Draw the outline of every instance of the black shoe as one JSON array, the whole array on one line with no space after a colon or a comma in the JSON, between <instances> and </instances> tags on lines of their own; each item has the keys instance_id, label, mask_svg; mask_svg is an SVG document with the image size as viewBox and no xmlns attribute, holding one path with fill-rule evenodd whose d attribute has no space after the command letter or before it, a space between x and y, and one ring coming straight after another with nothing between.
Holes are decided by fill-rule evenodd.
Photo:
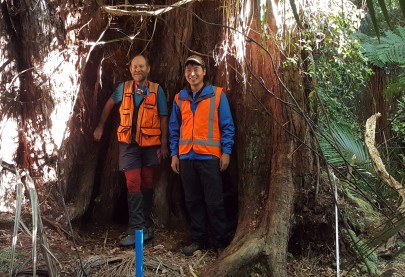
<instances>
[{"instance_id":1,"label":"black shoe","mask_svg":"<svg viewBox=\"0 0 405 277\"><path fill-rule=\"evenodd\" d=\"M204 249L198 244L193 242L193 243L187 246L185 246L182 250L183 254L187 256L191 256L193 255L195 251L200 250Z\"/></svg>"},{"instance_id":2,"label":"black shoe","mask_svg":"<svg viewBox=\"0 0 405 277\"><path fill-rule=\"evenodd\" d=\"M143 238L144 242L147 241L148 241L154 238L154 228L152 227L148 227L150 228L145 227L143 230Z\"/></svg>"}]
</instances>

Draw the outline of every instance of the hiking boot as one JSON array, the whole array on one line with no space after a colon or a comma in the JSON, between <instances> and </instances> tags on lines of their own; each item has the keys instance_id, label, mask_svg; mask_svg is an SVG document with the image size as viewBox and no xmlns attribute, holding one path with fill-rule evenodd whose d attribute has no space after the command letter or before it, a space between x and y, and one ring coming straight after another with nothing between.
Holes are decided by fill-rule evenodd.
<instances>
[{"instance_id":1,"label":"hiking boot","mask_svg":"<svg viewBox=\"0 0 405 277\"><path fill-rule=\"evenodd\" d=\"M123 246L134 246L135 244L135 235L127 234L122 240L121 238L120 245Z\"/></svg>"},{"instance_id":2,"label":"hiking boot","mask_svg":"<svg viewBox=\"0 0 405 277\"><path fill-rule=\"evenodd\" d=\"M195 251L200 250L204 249L198 244L193 242L193 243L187 246L185 246L182 250L183 254L187 256L191 256L193 255Z\"/></svg>"},{"instance_id":3,"label":"hiking boot","mask_svg":"<svg viewBox=\"0 0 405 277\"><path fill-rule=\"evenodd\" d=\"M131 230L129 230L128 229L127 234L122 240L121 238L120 245L123 246L134 246L135 244L136 237L133 233L136 231L131 232ZM154 238L154 230L151 226L150 228L144 228L143 231L143 242L145 242L150 240Z\"/></svg>"},{"instance_id":4,"label":"hiking boot","mask_svg":"<svg viewBox=\"0 0 405 277\"><path fill-rule=\"evenodd\" d=\"M144 242L147 241L148 241L154 238L154 228L152 227L146 228L146 226L143 230L143 238Z\"/></svg>"}]
</instances>

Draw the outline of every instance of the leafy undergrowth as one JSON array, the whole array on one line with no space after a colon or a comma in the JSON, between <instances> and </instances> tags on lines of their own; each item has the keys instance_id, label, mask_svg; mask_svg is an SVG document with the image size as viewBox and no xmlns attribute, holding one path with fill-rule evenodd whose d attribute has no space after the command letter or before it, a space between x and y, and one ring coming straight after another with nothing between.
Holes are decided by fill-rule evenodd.
<instances>
[{"instance_id":1,"label":"leafy undergrowth","mask_svg":"<svg viewBox=\"0 0 405 277\"><path fill-rule=\"evenodd\" d=\"M52 252L59 261L60 276L117 276L121 277L130 276L135 276L134 269L134 258L135 254L133 248L123 248L118 246L119 237L125 232L125 226L119 225L114 225L99 227L92 225L77 231L75 235L76 249L71 239L67 237L65 231L45 223L46 232ZM216 261L218 255L210 250L195 253L194 257L185 257L180 250L187 240L187 234L162 229L158 229L153 240L144 244L144 276L199 276L203 269ZM312 253L317 258L301 257L289 257L288 272L288 277L326 276L337 276L333 257L326 257L321 253ZM0 214L0 276L7 276L10 264L13 221L13 216L9 214ZM21 231L18 236L16 255L16 271L20 273L16 276L32 276L31 245L31 238ZM405 254L391 262L380 259L379 264L379 272L387 274L381 276L405 276ZM38 260L38 276L47 276L45 263L40 253ZM363 273L359 273L356 268L349 270L341 270L341 276L367 276Z\"/></svg>"}]
</instances>

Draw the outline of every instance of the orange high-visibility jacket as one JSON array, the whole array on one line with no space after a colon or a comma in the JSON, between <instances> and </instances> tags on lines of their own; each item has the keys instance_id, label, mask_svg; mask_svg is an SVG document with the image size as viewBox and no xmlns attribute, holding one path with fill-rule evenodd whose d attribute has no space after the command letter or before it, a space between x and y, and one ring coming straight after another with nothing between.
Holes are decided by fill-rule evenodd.
<instances>
[{"instance_id":1,"label":"orange high-visibility jacket","mask_svg":"<svg viewBox=\"0 0 405 277\"><path fill-rule=\"evenodd\" d=\"M139 107L136 126L135 141L142 147L157 145L161 144L160 138L161 134L160 121L157 105L157 101L158 83L148 82L148 86L150 94L145 96ZM120 125L118 128L117 133L118 141L130 144L131 142L133 122L133 116L135 108L134 97L134 81L127 81L124 85L123 97L121 105L119 109L120 117Z\"/></svg>"},{"instance_id":2,"label":"orange high-visibility jacket","mask_svg":"<svg viewBox=\"0 0 405 277\"><path fill-rule=\"evenodd\" d=\"M180 108L182 121L180 129L179 146L179 155L187 154L192 149L199 154L205 154L217 156L219 159L221 156L221 135L218 118L218 107L220 102L220 98L223 88L219 87L213 87L214 92L206 98L197 103L198 104L194 115L191 109L190 101L179 99L179 94L175 95L175 100L179 108Z\"/></svg>"}]
</instances>

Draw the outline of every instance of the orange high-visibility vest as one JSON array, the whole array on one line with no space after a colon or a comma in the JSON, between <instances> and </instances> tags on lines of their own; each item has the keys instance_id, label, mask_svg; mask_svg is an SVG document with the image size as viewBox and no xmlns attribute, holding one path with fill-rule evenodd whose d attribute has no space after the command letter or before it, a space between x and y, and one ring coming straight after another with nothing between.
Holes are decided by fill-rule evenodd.
<instances>
[{"instance_id":1,"label":"orange high-visibility vest","mask_svg":"<svg viewBox=\"0 0 405 277\"><path fill-rule=\"evenodd\" d=\"M144 99L139 107L136 126L135 141L142 147L157 145L161 145L160 136L161 136L160 121L157 105L157 101L158 83L148 82L148 86L150 94L148 96L144 96ZM132 141L133 114L135 109L133 85L134 87L134 81L126 81L124 85L123 97L121 105L119 109L120 117L120 125L118 128L117 133L118 141L130 144Z\"/></svg>"},{"instance_id":2,"label":"orange high-visibility vest","mask_svg":"<svg viewBox=\"0 0 405 277\"><path fill-rule=\"evenodd\" d=\"M182 122L180 127L179 148L179 155L187 154L192 148L196 153L201 154L213 155L220 158L222 153L220 140L221 136L218 117L218 109L222 88L213 86L214 91L214 95L199 102L194 115L191 109L191 105L190 101L186 101L179 99L179 94L175 95L175 100L180 109Z\"/></svg>"}]
</instances>

